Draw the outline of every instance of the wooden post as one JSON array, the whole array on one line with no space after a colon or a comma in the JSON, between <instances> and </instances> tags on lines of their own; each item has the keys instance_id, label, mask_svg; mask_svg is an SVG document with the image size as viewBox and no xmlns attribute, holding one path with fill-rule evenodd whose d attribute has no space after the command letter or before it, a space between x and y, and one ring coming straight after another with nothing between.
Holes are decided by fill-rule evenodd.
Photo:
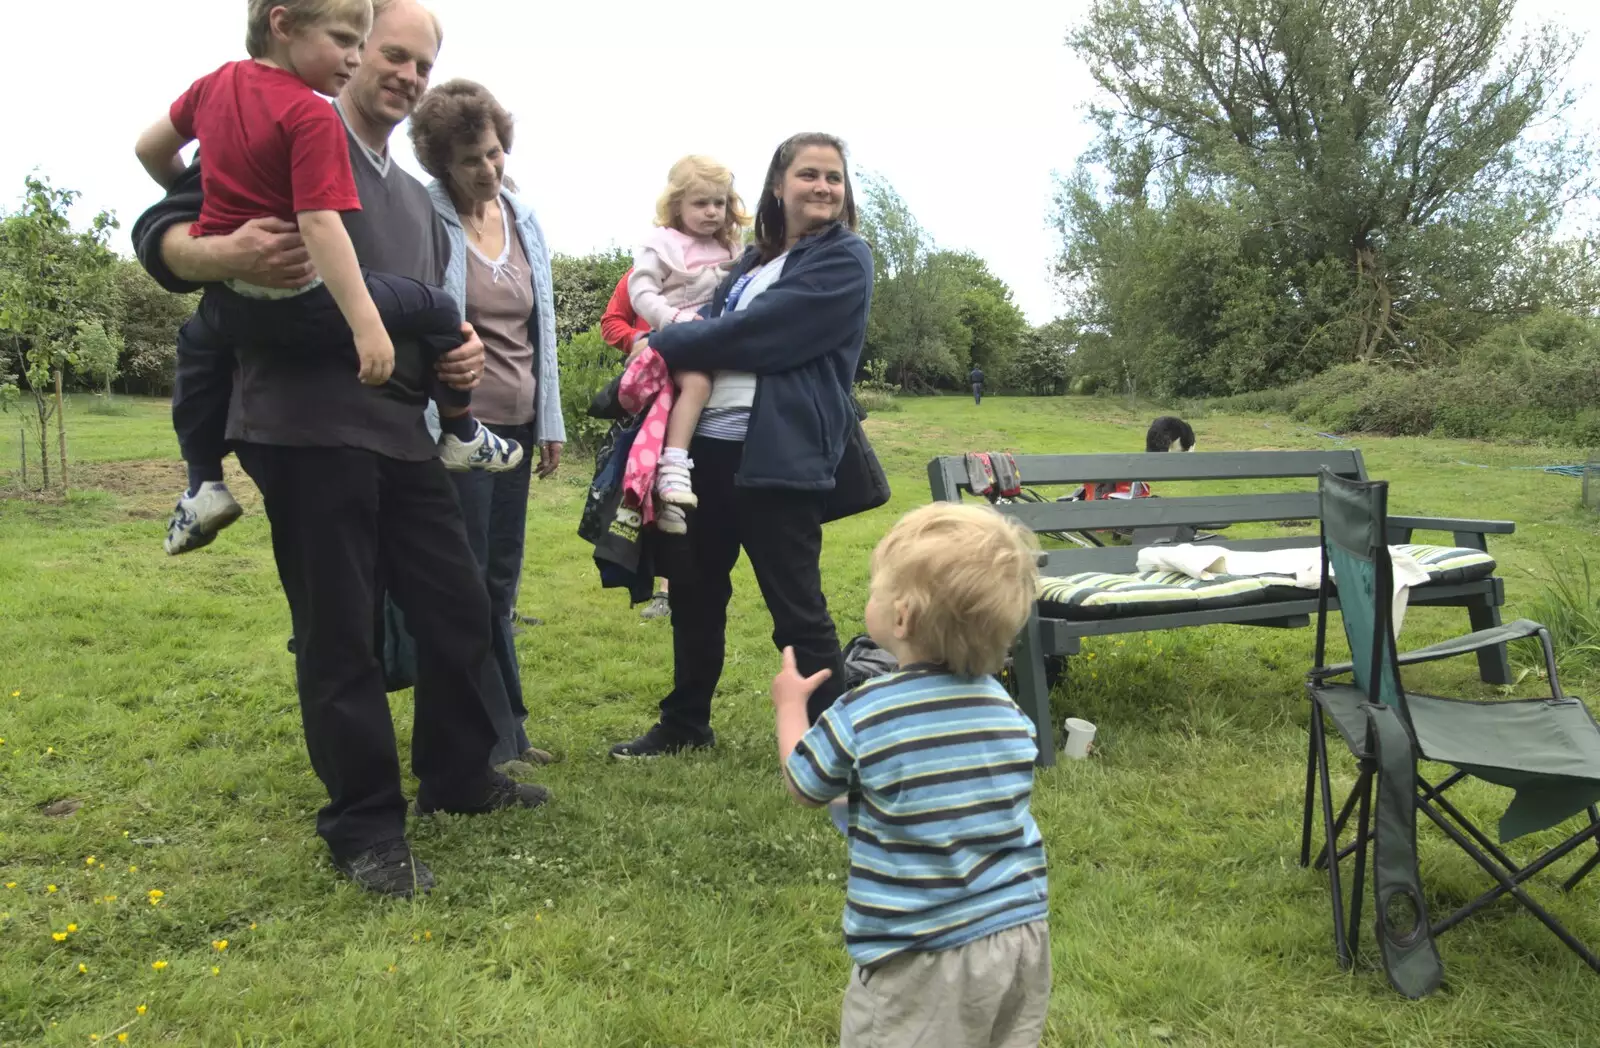
<instances>
[{"instance_id":1,"label":"wooden post","mask_svg":"<svg viewBox=\"0 0 1600 1048\"><path fill-rule=\"evenodd\" d=\"M58 367L55 372L55 393L57 405L58 443L59 450L61 479L63 495L67 495L68 487L67 458L64 414L62 369Z\"/></svg>"}]
</instances>

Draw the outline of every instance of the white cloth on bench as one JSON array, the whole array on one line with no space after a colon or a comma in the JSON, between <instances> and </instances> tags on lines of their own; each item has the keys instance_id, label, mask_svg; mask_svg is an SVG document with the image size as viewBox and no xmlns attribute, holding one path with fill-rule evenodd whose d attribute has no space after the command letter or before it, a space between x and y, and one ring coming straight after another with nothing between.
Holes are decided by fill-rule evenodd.
<instances>
[{"instance_id":1,"label":"white cloth on bench","mask_svg":"<svg viewBox=\"0 0 1600 1048\"><path fill-rule=\"evenodd\" d=\"M1204 581L1219 575L1252 576L1272 576L1282 580L1283 584L1314 591L1319 587L1322 567L1320 548L1314 546L1270 551L1241 551L1213 545L1178 544L1146 546L1138 551L1137 566L1139 571L1171 571ZM1403 624L1410 588L1430 581L1428 573L1414 557L1391 545L1389 549L1394 575L1393 628L1397 637Z\"/></svg>"}]
</instances>

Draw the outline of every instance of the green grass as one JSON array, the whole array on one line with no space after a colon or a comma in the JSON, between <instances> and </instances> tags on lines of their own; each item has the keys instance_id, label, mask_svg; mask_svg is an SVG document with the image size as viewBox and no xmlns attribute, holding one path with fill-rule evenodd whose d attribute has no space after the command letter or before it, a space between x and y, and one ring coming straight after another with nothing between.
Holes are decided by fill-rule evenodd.
<instances>
[{"instance_id":1,"label":"green grass","mask_svg":"<svg viewBox=\"0 0 1600 1048\"><path fill-rule=\"evenodd\" d=\"M68 502L0 499L0 885L0 971L0 1045L81 1045L131 1022L129 1044L262 1045L822 1046L833 1042L848 963L838 935L846 848L820 813L793 807L778 782L766 686L775 667L768 620L746 567L739 571L713 754L643 766L612 766L605 747L646 727L669 677L670 634L598 587L586 546L573 535L589 466L579 458L533 492L522 608L548 621L519 638L534 741L565 755L543 778L557 794L548 810L416 824L413 839L440 879L432 898L404 904L364 896L335 877L311 823L324 795L305 758L285 639L289 626L259 506L208 551L174 560L159 553L162 522L180 478L163 404L129 399L127 416L68 409L75 491ZM1352 977L1335 968L1323 878L1295 865L1306 712L1300 689L1312 633L1221 627L1093 643L1056 705L1101 725L1098 757L1040 774L1034 804L1050 856L1055 985L1047 1045L1579 1046L1595 1043L1600 981L1530 916L1504 904L1442 937L1447 988L1420 1004L1399 999L1369 963ZM898 513L927 500L927 457L977 447L1043 452L1137 450L1151 411L1097 400L917 399L868 424L896 489L891 508L829 527L823 575L843 635L859 630L870 548ZM1579 509L1577 481L1524 471L1465 469L1458 458L1498 466L1538 464L1540 450L1425 439L1361 439L1371 473L1392 479L1394 511L1514 518L1518 534L1493 542L1513 606L1536 599L1554 562L1595 545L1598 520ZM1201 449L1316 448L1331 443L1288 421L1215 415L1197 425ZM1421 859L1436 909L1482 891L1483 875L1424 828ZM1600 942L1599 881L1566 899L1538 892L1582 937ZM1468 663L1424 667L1410 681L1449 694L1490 695ZM1408 646L1464 629L1462 611L1413 609L1405 624ZM1491 820L1505 796L1485 789L1465 794L1470 809ZM0 427L0 469L15 468L15 438ZM82 802L74 815L51 818L41 807L67 797ZM1579 665L1568 687L1585 695L1600 678ZM407 695L393 701L403 746L410 737Z\"/></svg>"}]
</instances>

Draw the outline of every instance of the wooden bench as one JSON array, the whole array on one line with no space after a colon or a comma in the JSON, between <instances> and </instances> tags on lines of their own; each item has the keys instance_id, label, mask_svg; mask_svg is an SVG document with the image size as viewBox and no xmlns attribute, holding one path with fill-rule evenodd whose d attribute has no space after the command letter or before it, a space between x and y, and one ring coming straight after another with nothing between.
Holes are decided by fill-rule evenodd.
<instances>
[{"instance_id":1,"label":"wooden bench","mask_svg":"<svg viewBox=\"0 0 1600 1048\"><path fill-rule=\"evenodd\" d=\"M1317 476L1324 467L1343 477L1366 479L1359 450L1015 456L1023 483L1030 486L1142 480L1152 482L1305 480L1303 490L1066 502L1010 502L996 507L1036 532L1105 533L1115 529L1132 529L1133 544L1049 550L1042 575L1063 577L1083 572L1134 573L1139 549L1156 543L1192 541L1197 531L1237 524L1318 520ZM1309 625L1317 607L1317 593L1308 590L1303 597L1163 614L1128 614L1106 618L1042 617L1037 604L1019 639L1012 659L1018 701L1039 730L1040 764L1054 764L1055 755L1046 660L1078 654L1084 637L1225 623L1289 629ZM1434 582L1412 589L1412 606L1465 606L1473 630L1499 625L1504 592L1502 579L1492 576L1464 582ZM1390 515L1390 543L1411 543L1414 531L1447 531L1455 547L1487 552L1487 535L1514 533L1513 522ZM928 464L933 499L958 502L971 492L964 456L940 456ZM1318 546L1316 534L1243 539L1205 538L1203 542L1241 551L1267 551ZM1513 680L1504 646L1479 653L1480 677L1487 682L1505 685Z\"/></svg>"}]
</instances>

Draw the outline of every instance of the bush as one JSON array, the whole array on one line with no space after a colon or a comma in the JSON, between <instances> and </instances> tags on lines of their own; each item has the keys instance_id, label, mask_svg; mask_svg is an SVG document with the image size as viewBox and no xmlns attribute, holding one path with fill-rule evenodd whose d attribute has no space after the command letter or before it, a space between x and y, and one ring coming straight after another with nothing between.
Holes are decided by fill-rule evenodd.
<instances>
[{"instance_id":1,"label":"bush","mask_svg":"<svg viewBox=\"0 0 1600 1048\"><path fill-rule=\"evenodd\" d=\"M893 394L874 389L865 389L862 385L858 385L855 390L855 396L862 409L869 414L897 412L901 410L901 406Z\"/></svg>"},{"instance_id":2,"label":"bush","mask_svg":"<svg viewBox=\"0 0 1600 1048\"><path fill-rule=\"evenodd\" d=\"M616 248L584 256L554 255L551 261L558 341L564 342L596 326L618 282L631 266L632 260L628 253Z\"/></svg>"},{"instance_id":3,"label":"bush","mask_svg":"<svg viewBox=\"0 0 1600 1048\"><path fill-rule=\"evenodd\" d=\"M102 394L92 394L89 400L87 410L89 414L101 416L123 417L131 415L131 410L128 404Z\"/></svg>"},{"instance_id":4,"label":"bush","mask_svg":"<svg viewBox=\"0 0 1600 1048\"><path fill-rule=\"evenodd\" d=\"M596 449L609 428L609 422L588 416L589 402L619 374L622 355L602 340L598 331L591 330L576 335L558 344L558 358L561 376L562 405L569 443L586 452Z\"/></svg>"},{"instance_id":5,"label":"bush","mask_svg":"<svg viewBox=\"0 0 1600 1048\"><path fill-rule=\"evenodd\" d=\"M1584 446L1600 445L1600 323L1561 314L1538 314L1491 331L1465 350L1457 362L1433 368L1407 369L1375 364L1345 364L1291 387L1241 394L1212 402L1211 407L1232 410L1282 412L1326 430L1481 439L1515 439Z\"/></svg>"},{"instance_id":6,"label":"bush","mask_svg":"<svg viewBox=\"0 0 1600 1048\"><path fill-rule=\"evenodd\" d=\"M867 376L856 383L854 390L855 396L862 409L870 413L899 412L900 406L896 398L901 392L901 386L887 380L887 363L881 359L868 362L863 369Z\"/></svg>"}]
</instances>

